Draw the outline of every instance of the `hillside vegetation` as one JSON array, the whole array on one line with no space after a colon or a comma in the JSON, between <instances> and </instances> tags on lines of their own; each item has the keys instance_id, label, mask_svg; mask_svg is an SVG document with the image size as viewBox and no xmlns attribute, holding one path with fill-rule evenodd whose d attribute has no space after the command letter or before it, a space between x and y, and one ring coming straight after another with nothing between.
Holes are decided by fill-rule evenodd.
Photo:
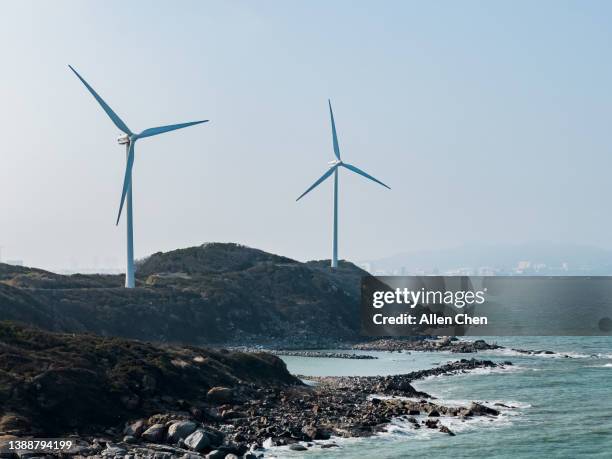
<instances>
[{"instance_id":1,"label":"hillside vegetation","mask_svg":"<svg viewBox=\"0 0 612 459\"><path fill-rule=\"evenodd\" d=\"M58 434L76 430L82 431L117 425L135 415L142 416L170 409L174 410L200 406L206 398L207 391L216 386L230 387L238 398L251 396L251 392L259 387L279 387L302 384L296 378L289 374L284 363L278 357L263 353L249 354L191 347L175 347L155 345L117 338L104 338L91 335L57 334L8 322L0 322L0 432L8 432Z\"/></svg>"},{"instance_id":2,"label":"hillside vegetation","mask_svg":"<svg viewBox=\"0 0 612 459\"><path fill-rule=\"evenodd\" d=\"M197 344L212 343L249 344L281 340L301 347L327 340L353 340L358 338L360 280L366 273L350 263L342 262L337 270L331 270L327 261L300 262L236 244L211 243L196 247L155 254L140 262L137 271L137 289L122 289L123 275L80 275L64 276L36 269L0 265L0 318L36 324L50 330L66 332L90 332L107 336L119 336L148 340Z\"/></svg>"}]
</instances>

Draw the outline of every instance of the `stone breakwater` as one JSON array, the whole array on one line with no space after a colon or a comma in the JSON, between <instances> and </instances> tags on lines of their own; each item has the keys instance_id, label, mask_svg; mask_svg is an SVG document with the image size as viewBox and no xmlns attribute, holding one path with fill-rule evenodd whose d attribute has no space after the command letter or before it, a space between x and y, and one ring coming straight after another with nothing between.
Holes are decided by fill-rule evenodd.
<instances>
[{"instance_id":1,"label":"stone breakwater","mask_svg":"<svg viewBox=\"0 0 612 459\"><path fill-rule=\"evenodd\" d=\"M378 359L378 357L369 355L349 353L332 352L320 351L302 351L280 350L274 350L269 352L278 356L297 356L301 357L324 358L336 358L340 359L363 360L369 360Z\"/></svg>"},{"instance_id":2,"label":"stone breakwater","mask_svg":"<svg viewBox=\"0 0 612 459\"><path fill-rule=\"evenodd\" d=\"M366 341L358 343L336 342L328 342L320 347L314 346L305 351L303 347L297 349L281 341L272 342L265 346L248 346L243 345L231 346L228 349L244 352L259 352L263 351L277 355L355 359L374 359L378 357L344 352L331 352L327 349L336 349L346 351L356 350L367 351L384 351L388 352L419 351L428 352L449 351L455 353L474 353L485 350L503 349L503 346L488 343L481 339L472 341L460 340L455 337L443 337L441 338L410 339L398 338L385 338Z\"/></svg>"},{"instance_id":3,"label":"stone breakwater","mask_svg":"<svg viewBox=\"0 0 612 459\"><path fill-rule=\"evenodd\" d=\"M450 436L454 435L439 416L452 416L467 419L480 416L498 416L499 412L494 408L476 402L460 407L436 403L434 398L413 388L412 382L429 376L456 374L480 368L490 368L512 364L497 364L489 360L463 359L433 368L400 375L377 377L307 377L317 382L315 386L291 386L283 388L253 388L252 396L246 400L229 387L215 387L208 392L205 403L132 421L104 432L97 436L77 439L78 445L67 455L100 458L127 458L194 459L204 457L208 459L253 459L266 455L264 447L288 445L291 449L301 451L312 448L332 448L337 446L332 437L360 437L371 436L384 431L393 418L405 419L417 428L433 429ZM14 458L21 457L14 453L1 457Z\"/></svg>"},{"instance_id":4,"label":"stone breakwater","mask_svg":"<svg viewBox=\"0 0 612 459\"><path fill-rule=\"evenodd\" d=\"M400 339L382 339L356 344L351 347L356 350L397 352L404 351L421 351L426 352L449 351L455 353L474 353L479 351L501 349L504 347L496 344L491 344L487 343L483 340L467 341L457 340L456 338L446 337L447 338L435 339L412 340Z\"/></svg>"},{"instance_id":5,"label":"stone breakwater","mask_svg":"<svg viewBox=\"0 0 612 459\"><path fill-rule=\"evenodd\" d=\"M358 390L366 393L396 396L417 396L427 398L434 398L426 394L417 391L411 386L411 382L433 376L450 375L464 373L479 368L502 368L513 365L509 360L502 363L495 363L489 360L462 359L458 361L451 362L429 369L420 370L405 374L384 376L360 376L338 377L308 377L309 380L317 382L321 386L330 386L340 391L347 390Z\"/></svg>"}]
</instances>

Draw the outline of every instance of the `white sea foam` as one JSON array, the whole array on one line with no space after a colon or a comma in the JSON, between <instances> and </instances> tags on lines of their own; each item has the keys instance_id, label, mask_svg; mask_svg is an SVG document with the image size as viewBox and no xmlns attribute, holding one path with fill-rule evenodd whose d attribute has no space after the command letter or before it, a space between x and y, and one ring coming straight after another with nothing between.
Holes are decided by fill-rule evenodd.
<instances>
[{"instance_id":1,"label":"white sea foam","mask_svg":"<svg viewBox=\"0 0 612 459\"><path fill-rule=\"evenodd\" d=\"M524 367L519 365L503 365L505 366L489 367L482 367L476 368L454 373L448 374L430 375L420 380L422 381L441 378L452 376L458 377L463 376L470 376L507 373L512 373L530 370L534 371L538 370Z\"/></svg>"},{"instance_id":2,"label":"white sea foam","mask_svg":"<svg viewBox=\"0 0 612 459\"><path fill-rule=\"evenodd\" d=\"M462 400L437 398L431 402L443 406L454 407L468 407L473 401L494 408L501 413L497 416L476 416L464 419L456 416L439 416L440 424L449 428L452 432L457 433L476 429L487 428L501 428L511 425L516 417L522 415L523 411L531 407L530 404L514 400ZM419 416L413 416L419 423L421 427L417 428L409 421L402 419L394 419L389 426L387 430L383 435L395 436L402 435L412 435L418 438L426 439L438 435L448 435L436 429L429 429L420 422L428 419L428 415L421 415ZM420 399L409 399L417 401Z\"/></svg>"},{"instance_id":3,"label":"white sea foam","mask_svg":"<svg viewBox=\"0 0 612 459\"><path fill-rule=\"evenodd\" d=\"M467 399L448 399L436 396L435 399L430 400L433 404L451 407L468 407L473 402L494 408L501 412L503 414L513 415L520 414L520 411L531 407L531 404L514 400L503 400L497 399L489 400ZM405 398L408 400L417 402L423 399L420 398Z\"/></svg>"},{"instance_id":4,"label":"white sea foam","mask_svg":"<svg viewBox=\"0 0 612 459\"><path fill-rule=\"evenodd\" d=\"M589 354L578 352L568 351L570 352L553 352L552 354L538 353L528 353L520 352L516 350L508 348L501 348L503 349L483 350L478 353L483 355L500 356L528 357L543 358L572 358L576 359L589 358L610 358L608 354Z\"/></svg>"},{"instance_id":5,"label":"white sea foam","mask_svg":"<svg viewBox=\"0 0 612 459\"><path fill-rule=\"evenodd\" d=\"M476 416L465 418L454 416L441 416L434 419L439 420L439 425L448 427L455 434L484 428L497 429L510 426L526 409L531 408L530 404L512 400L463 400L439 398L431 401L436 404L451 407L468 407L473 401L495 409L501 413L497 416ZM373 441L377 439L398 440L409 437L415 440L426 440L449 434L428 428L421 422L430 419L427 414L411 416L416 419L420 427L416 428L406 417L392 419L385 429L374 437L359 437L351 438L333 437L328 440L314 442L315 445L334 443L340 448L363 441ZM295 456L303 456L306 451L302 452L291 451L288 446L272 447L272 441L269 439L264 442L267 457L274 458L283 458ZM377 395L370 395L373 397L381 399L400 398L419 402L419 398L396 397ZM310 451L318 447L309 448Z\"/></svg>"},{"instance_id":6,"label":"white sea foam","mask_svg":"<svg viewBox=\"0 0 612 459\"><path fill-rule=\"evenodd\" d=\"M607 364L597 365L592 365L588 367L592 368L612 368L612 363L605 363Z\"/></svg>"},{"instance_id":7,"label":"white sea foam","mask_svg":"<svg viewBox=\"0 0 612 459\"><path fill-rule=\"evenodd\" d=\"M302 457L310 451L319 449L320 445L334 443L340 448L364 442L370 442L380 440L400 440L410 438L419 441L424 441L449 435L447 433L441 432L437 428L433 429L427 427L421 422L429 419L426 414L418 416L413 416L417 421L420 427L416 429L412 422L399 418L392 419L385 429L373 437L357 437L353 438L333 437L328 440L314 442L316 446L308 448L308 451L299 452L291 451L288 446L272 446L270 442L264 442L266 457L277 458ZM441 416L435 419L439 420L439 426L447 426L449 430L458 435L464 432L483 429L497 429L511 426L513 421L510 415L501 414L497 416L478 416L464 419L454 416ZM336 448L327 450L332 452ZM306 442L300 442L305 446Z\"/></svg>"},{"instance_id":8,"label":"white sea foam","mask_svg":"<svg viewBox=\"0 0 612 459\"><path fill-rule=\"evenodd\" d=\"M495 409L501 413L497 416L476 416L465 418L457 416L441 416L434 419L439 420L439 425L448 427L455 434L484 428L497 429L510 426L526 409L531 408L530 404L514 400L483 400L451 399L437 398L431 403L451 407L469 407L473 401ZM416 418L420 428L415 428L414 424L407 420L407 416L392 419L385 430L373 437L360 437L346 438L333 436L328 440L310 442L316 444L307 451L317 450L323 444L335 443L340 448L364 441L389 440L399 440L409 437L415 440L426 440L449 434L433 429L427 428L422 422L430 418L425 414L410 417ZM298 452L290 450L288 446L273 446L271 437L262 443L266 451L266 457L275 458L301 457L308 451ZM399 398L419 402L419 398L400 397L377 395L373 395L369 397L382 399ZM301 442L305 447L307 442Z\"/></svg>"},{"instance_id":9,"label":"white sea foam","mask_svg":"<svg viewBox=\"0 0 612 459\"><path fill-rule=\"evenodd\" d=\"M612 361L612 353L605 353L607 354L601 353L597 353L599 354L595 354L600 358L605 359L611 359Z\"/></svg>"},{"instance_id":10,"label":"white sea foam","mask_svg":"<svg viewBox=\"0 0 612 459\"><path fill-rule=\"evenodd\" d=\"M270 438L267 438L262 444L263 448L268 449L273 447L273 440L270 436Z\"/></svg>"}]
</instances>

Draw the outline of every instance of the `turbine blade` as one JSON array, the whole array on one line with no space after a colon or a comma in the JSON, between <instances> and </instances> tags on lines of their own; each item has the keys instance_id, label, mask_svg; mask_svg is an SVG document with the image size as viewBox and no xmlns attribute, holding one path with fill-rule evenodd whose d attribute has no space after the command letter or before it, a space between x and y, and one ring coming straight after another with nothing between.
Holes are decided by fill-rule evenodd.
<instances>
[{"instance_id":1,"label":"turbine blade","mask_svg":"<svg viewBox=\"0 0 612 459\"><path fill-rule=\"evenodd\" d=\"M392 189L384 183L379 180L368 174L362 170L352 165L346 163L342 163L341 165L354 172L375 182L389 189Z\"/></svg>"},{"instance_id":2,"label":"turbine blade","mask_svg":"<svg viewBox=\"0 0 612 459\"><path fill-rule=\"evenodd\" d=\"M132 133L127 126L119 117L94 90L79 74L73 67L69 65L69 67L86 87L92 95L111 119L118 129L128 135L132 135Z\"/></svg>"},{"instance_id":3,"label":"turbine blade","mask_svg":"<svg viewBox=\"0 0 612 459\"><path fill-rule=\"evenodd\" d=\"M134 161L134 149L135 141L131 141L127 159L122 194L120 204L116 225L118 225L120 219L126 196L128 191L131 186L131 174Z\"/></svg>"},{"instance_id":4,"label":"turbine blade","mask_svg":"<svg viewBox=\"0 0 612 459\"><path fill-rule=\"evenodd\" d=\"M328 98L328 101L330 112L332 131L333 141L333 145L334 153L337 159L340 160L340 151L337 136L335 124L334 117L331 104L331 102Z\"/></svg>"},{"instance_id":5,"label":"turbine blade","mask_svg":"<svg viewBox=\"0 0 612 459\"><path fill-rule=\"evenodd\" d=\"M327 171L312 185L301 195L295 200L298 201L304 196L316 187L325 180L336 170L338 166L336 164Z\"/></svg>"},{"instance_id":6,"label":"turbine blade","mask_svg":"<svg viewBox=\"0 0 612 459\"><path fill-rule=\"evenodd\" d=\"M200 120L202 121L197 121L178 124L158 127L150 128L143 131L137 135L137 138L141 138L148 137L175 130L207 122L210 120Z\"/></svg>"}]
</instances>

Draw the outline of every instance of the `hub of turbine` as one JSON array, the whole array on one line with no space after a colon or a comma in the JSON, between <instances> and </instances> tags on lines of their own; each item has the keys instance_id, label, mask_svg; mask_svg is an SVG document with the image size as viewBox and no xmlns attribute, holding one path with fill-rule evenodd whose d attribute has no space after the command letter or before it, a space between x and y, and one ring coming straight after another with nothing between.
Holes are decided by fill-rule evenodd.
<instances>
[{"instance_id":1,"label":"hub of turbine","mask_svg":"<svg viewBox=\"0 0 612 459\"><path fill-rule=\"evenodd\" d=\"M129 136L127 134L123 134L117 138L118 143L121 145L129 144L130 142Z\"/></svg>"}]
</instances>

